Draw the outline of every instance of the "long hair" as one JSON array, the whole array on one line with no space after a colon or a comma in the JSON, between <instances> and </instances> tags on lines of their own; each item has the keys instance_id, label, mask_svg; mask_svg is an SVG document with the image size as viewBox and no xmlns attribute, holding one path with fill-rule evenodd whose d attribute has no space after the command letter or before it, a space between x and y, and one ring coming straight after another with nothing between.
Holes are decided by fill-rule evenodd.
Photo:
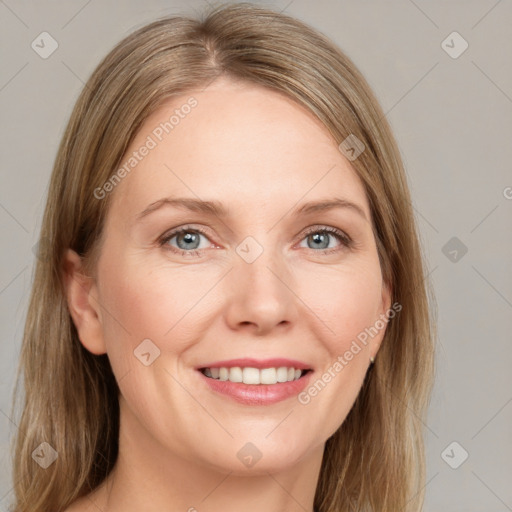
<instances>
[{"instance_id":1,"label":"long hair","mask_svg":"<svg viewBox=\"0 0 512 512\"><path fill-rule=\"evenodd\" d=\"M401 304L401 311L388 325L375 364L370 367L352 409L338 430L327 440L314 503L318 512L370 511L374 512L421 511L424 498L425 463L423 431L434 375L435 325L429 302L432 292L425 274L424 262L401 155L384 114L364 77L349 58L326 37L294 18L246 3L217 6L200 20L181 16L161 18L137 30L114 47L93 72L76 103L59 147L51 179L40 239L45 249L37 261L23 340L13 410L24 386L20 407L21 416L14 446L13 474L15 497L14 512L58 512L98 486L113 468L118 452L119 420L118 387L106 355L92 355L80 343L68 309L62 274L63 256L69 247L82 256L92 273L111 194L99 201L94 192L116 172L128 147L145 120L166 101L193 88L205 87L221 75L279 91L316 115L338 144L354 135L366 148L351 164L364 185L369 202L383 278L392 287L392 301ZM36 463L32 453L45 441L56 451L57 458L46 470Z\"/></svg>"}]
</instances>

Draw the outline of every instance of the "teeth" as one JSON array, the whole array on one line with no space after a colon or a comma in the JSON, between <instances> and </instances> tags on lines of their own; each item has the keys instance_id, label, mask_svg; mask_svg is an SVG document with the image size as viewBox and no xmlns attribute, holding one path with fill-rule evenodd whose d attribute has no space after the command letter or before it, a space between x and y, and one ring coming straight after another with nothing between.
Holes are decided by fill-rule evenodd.
<instances>
[{"instance_id":1,"label":"teeth","mask_svg":"<svg viewBox=\"0 0 512 512\"><path fill-rule=\"evenodd\" d=\"M243 383L246 384L251 384L255 385L260 384L261 379L260 374L260 370L255 368L247 367L242 369L243 377Z\"/></svg>"},{"instance_id":2,"label":"teeth","mask_svg":"<svg viewBox=\"0 0 512 512\"><path fill-rule=\"evenodd\" d=\"M252 385L265 384L273 384L287 382L299 379L305 371L289 367L270 368L260 369L249 367L232 367L230 368L224 367L218 368L206 368L202 371L208 377L223 381L227 381Z\"/></svg>"},{"instance_id":3,"label":"teeth","mask_svg":"<svg viewBox=\"0 0 512 512\"><path fill-rule=\"evenodd\" d=\"M280 382L287 382L288 378L288 369L285 367L281 367L277 369L277 381Z\"/></svg>"},{"instance_id":4,"label":"teeth","mask_svg":"<svg viewBox=\"0 0 512 512\"><path fill-rule=\"evenodd\" d=\"M229 370L229 375L228 379L232 382L243 382L243 373L241 368L239 367L234 367Z\"/></svg>"},{"instance_id":5,"label":"teeth","mask_svg":"<svg viewBox=\"0 0 512 512\"><path fill-rule=\"evenodd\" d=\"M268 369L264 369L260 370L260 380L261 384L273 384L277 383L277 370L274 368L266 368ZM300 375L300 370L299 372L299 377Z\"/></svg>"}]
</instances>

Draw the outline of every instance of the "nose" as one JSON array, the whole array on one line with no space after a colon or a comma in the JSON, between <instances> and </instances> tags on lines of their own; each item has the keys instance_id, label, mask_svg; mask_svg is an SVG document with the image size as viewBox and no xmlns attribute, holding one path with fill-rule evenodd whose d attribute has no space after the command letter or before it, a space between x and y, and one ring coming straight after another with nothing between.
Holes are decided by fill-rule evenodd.
<instances>
[{"instance_id":1,"label":"nose","mask_svg":"<svg viewBox=\"0 0 512 512\"><path fill-rule=\"evenodd\" d=\"M269 251L264 251L253 263L248 263L239 257L235 262L233 270L228 274L226 285L229 289L227 293L227 300L225 311L226 320L230 328L236 330L243 329L258 335L264 335L276 328L283 329L289 328L298 318L298 299L294 289L294 285L291 274L283 261L276 257Z\"/></svg>"}]
</instances>

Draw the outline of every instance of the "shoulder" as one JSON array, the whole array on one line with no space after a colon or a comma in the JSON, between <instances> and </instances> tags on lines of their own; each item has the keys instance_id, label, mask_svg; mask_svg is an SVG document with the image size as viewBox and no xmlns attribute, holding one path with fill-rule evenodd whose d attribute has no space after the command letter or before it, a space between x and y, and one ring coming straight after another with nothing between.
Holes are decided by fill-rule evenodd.
<instances>
[{"instance_id":1,"label":"shoulder","mask_svg":"<svg viewBox=\"0 0 512 512\"><path fill-rule=\"evenodd\" d=\"M98 509L91 500L86 497L82 497L73 502L69 507L64 510L64 512L98 512Z\"/></svg>"},{"instance_id":2,"label":"shoulder","mask_svg":"<svg viewBox=\"0 0 512 512\"><path fill-rule=\"evenodd\" d=\"M88 508L86 503L82 502L82 500L78 500L74 502L69 507L64 510L64 512L89 512L90 508Z\"/></svg>"},{"instance_id":3,"label":"shoulder","mask_svg":"<svg viewBox=\"0 0 512 512\"><path fill-rule=\"evenodd\" d=\"M106 510L107 506L108 497L106 493L106 482L104 481L96 488L88 494L78 498L67 507L63 512L97 512Z\"/></svg>"}]
</instances>

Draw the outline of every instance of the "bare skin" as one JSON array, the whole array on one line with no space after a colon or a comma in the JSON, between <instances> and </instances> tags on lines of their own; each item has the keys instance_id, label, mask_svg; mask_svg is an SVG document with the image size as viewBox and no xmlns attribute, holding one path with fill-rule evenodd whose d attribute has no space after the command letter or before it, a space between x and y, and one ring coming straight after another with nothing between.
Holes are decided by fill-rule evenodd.
<instances>
[{"instance_id":1,"label":"bare skin","mask_svg":"<svg viewBox=\"0 0 512 512\"><path fill-rule=\"evenodd\" d=\"M284 357L306 362L312 370L312 384L349 350L357 335L376 322L390 307L390 291L383 283L366 194L360 179L321 123L294 102L271 90L222 78L203 91L197 90L174 99L148 118L126 155L141 147L155 128L193 95L198 104L137 165L113 190L113 200L106 220L104 241L94 278L81 276L79 256L69 250L66 263L69 307L83 345L94 354L108 353L120 390L120 456L110 477L97 489L72 505L67 512L195 511L199 512L312 511L325 442L342 424L360 391L370 360L379 350L385 328L369 341L308 403L301 403L296 395L270 405L246 405L211 390L195 367L204 363L243 357L257 358ZM138 219L149 206L169 196L222 202L229 212L225 217L165 205ZM306 202L329 200L337 196L358 206L327 209L302 214L295 211ZM160 355L146 367L133 352L147 338L160 350ZM248 264L235 249L249 236L263 249L258 258ZM163 236L182 226L198 240L195 256L177 235L160 243ZM236 455L249 442L258 448L262 458L250 468ZM337 230L353 240L348 246L325 228Z\"/></svg>"}]
</instances>

